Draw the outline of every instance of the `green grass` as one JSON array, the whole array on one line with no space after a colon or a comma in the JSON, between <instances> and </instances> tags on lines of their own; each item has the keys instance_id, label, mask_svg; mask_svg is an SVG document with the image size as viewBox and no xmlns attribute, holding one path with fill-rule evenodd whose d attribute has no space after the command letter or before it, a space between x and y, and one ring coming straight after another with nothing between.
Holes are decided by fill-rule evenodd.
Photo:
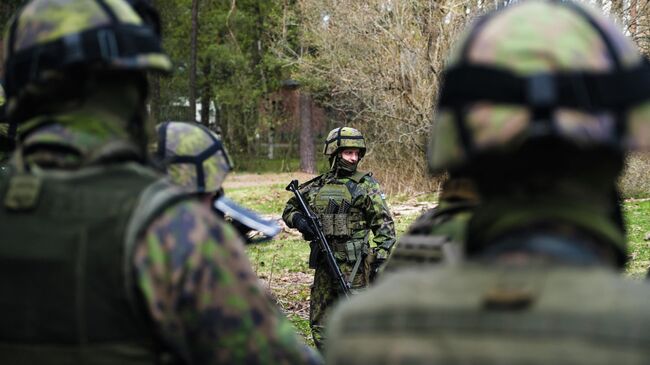
<instances>
[{"instance_id":1,"label":"green grass","mask_svg":"<svg viewBox=\"0 0 650 365\"><path fill-rule=\"evenodd\" d=\"M227 190L226 195L244 206L263 214L281 214L287 201L293 194L285 190L286 184L275 184L268 186L263 186L236 188Z\"/></svg>"},{"instance_id":2,"label":"green grass","mask_svg":"<svg viewBox=\"0 0 650 365\"><path fill-rule=\"evenodd\" d=\"M650 235L650 201L632 201L624 203L624 211L626 223L628 240L628 255L630 260L627 267L626 272L633 277L643 277L646 273L650 264L650 242L645 240L646 236Z\"/></svg>"}]
</instances>

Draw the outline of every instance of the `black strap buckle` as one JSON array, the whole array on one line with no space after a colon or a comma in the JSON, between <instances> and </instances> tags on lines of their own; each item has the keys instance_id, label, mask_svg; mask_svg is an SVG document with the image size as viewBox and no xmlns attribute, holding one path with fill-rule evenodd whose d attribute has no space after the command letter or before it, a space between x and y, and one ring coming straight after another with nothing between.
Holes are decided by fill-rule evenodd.
<instances>
[{"instance_id":1,"label":"black strap buckle","mask_svg":"<svg viewBox=\"0 0 650 365\"><path fill-rule=\"evenodd\" d=\"M530 105L534 108L549 108L557 104L557 97L558 91L555 77L546 73L542 73L533 75L527 78L526 87L526 97L529 105Z\"/></svg>"}]
</instances>

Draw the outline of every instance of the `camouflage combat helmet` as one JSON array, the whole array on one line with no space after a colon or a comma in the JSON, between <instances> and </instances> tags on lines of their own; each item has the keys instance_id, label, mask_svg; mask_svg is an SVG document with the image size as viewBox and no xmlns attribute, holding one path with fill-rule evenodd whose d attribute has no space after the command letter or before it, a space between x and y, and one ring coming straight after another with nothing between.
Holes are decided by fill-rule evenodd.
<instances>
[{"instance_id":1,"label":"camouflage combat helmet","mask_svg":"<svg viewBox=\"0 0 650 365\"><path fill-rule=\"evenodd\" d=\"M620 151L632 148L647 148L650 144L650 69L631 41L610 21L588 7L568 1L532 1L519 3L482 18L473 25L453 54L446 68L428 148L429 167L433 171L461 168L472 161L472 156L483 153L509 153L528 140L543 136L558 138L580 148L613 148Z\"/></svg>"},{"instance_id":2,"label":"camouflage combat helmet","mask_svg":"<svg viewBox=\"0 0 650 365\"><path fill-rule=\"evenodd\" d=\"M161 48L156 13L144 0L33 0L26 3L16 14L9 25L5 46L5 89L10 107L27 85L44 83L59 72L67 71L77 72L79 65L94 70L156 71L167 72L171 70L171 61ZM139 15L137 11L146 12Z\"/></svg>"},{"instance_id":3,"label":"camouflage combat helmet","mask_svg":"<svg viewBox=\"0 0 650 365\"><path fill-rule=\"evenodd\" d=\"M223 181L233 167L226 150L218 136L207 128L200 124L192 122L165 122L157 126L158 142L155 157L166 169L168 175L174 183L194 192L201 193L216 192L221 189Z\"/></svg>"},{"instance_id":4,"label":"camouflage combat helmet","mask_svg":"<svg viewBox=\"0 0 650 365\"><path fill-rule=\"evenodd\" d=\"M323 152L326 155L331 156L338 152L340 149L349 148L359 148L359 157L361 158L365 155L366 149L365 141L363 135L356 129L349 127L339 127L330 131L325 142Z\"/></svg>"}]
</instances>

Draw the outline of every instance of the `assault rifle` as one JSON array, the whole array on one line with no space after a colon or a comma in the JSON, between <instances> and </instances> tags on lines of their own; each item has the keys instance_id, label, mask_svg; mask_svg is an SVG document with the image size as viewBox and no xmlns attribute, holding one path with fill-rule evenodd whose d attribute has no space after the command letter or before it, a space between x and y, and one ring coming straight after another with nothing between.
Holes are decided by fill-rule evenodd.
<instances>
[{"instance_id":1,"label":"assault rifle","mask_svg":"<svg viewBox=\"0 0 650 365\"><path fill-rule=\"evenodd\" d=\"M286 188L287 191L293 192L300 205L301 210L305 215L313 231L316 235L316 240L321 251L325 254L327 263L331 273L338 283L346 298L350 297L350 284L345 279L339 267L329 244L323 232L321 223L313 212L306 203L298 189L298 180L292 180Z\"/></svg>"}]
</instances>

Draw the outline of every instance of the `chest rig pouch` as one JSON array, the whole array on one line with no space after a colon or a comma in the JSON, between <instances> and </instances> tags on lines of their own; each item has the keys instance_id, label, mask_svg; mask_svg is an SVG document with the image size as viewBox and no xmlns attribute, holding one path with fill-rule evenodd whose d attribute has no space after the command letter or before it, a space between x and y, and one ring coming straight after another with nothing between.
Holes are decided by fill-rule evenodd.
<instances>
[{"instance_id":1,"label":"chest rig pouch","mask_svg":"<svg viewBox=\"0 0 650 365\"><path fill-rule=\"evenodd\" d=\"M347 185L343 183L331 182L323 186L314 197L313 205L322 225L323 232L329 240L337 259L352 262L356 261L363 250L367 235L365 224L362 213L357 207L353 206L354 198Z\"/></svg>"}]
</instances>

